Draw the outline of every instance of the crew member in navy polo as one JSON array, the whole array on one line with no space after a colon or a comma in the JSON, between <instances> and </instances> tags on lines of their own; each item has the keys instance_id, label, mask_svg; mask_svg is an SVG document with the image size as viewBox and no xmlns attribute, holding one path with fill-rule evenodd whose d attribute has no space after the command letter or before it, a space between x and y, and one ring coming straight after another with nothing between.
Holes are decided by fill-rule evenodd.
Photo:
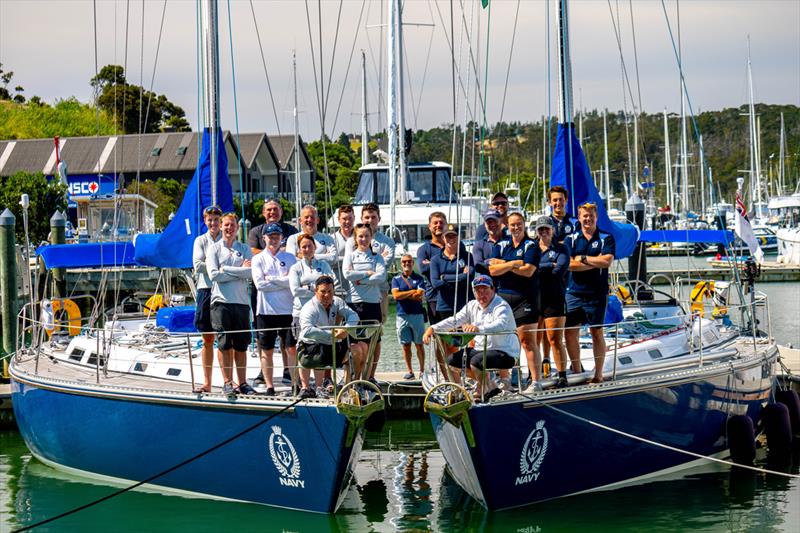
<instances>
[{"instance_id":1,"label":"crew member in navy polo","mask_svg":"<svg viewBox=\"0 0 800 533\"><path fill-rule=\"evenodd\" d=\"M489 271L497 288L497 294L510 305L517 328L517 334L522 345L533 380L537 381L541 379L541 354L536 341L536 331L539 315L539 292L537 270L540 259L540 250L536 243L526 235L524 216L520 213L512 213L508 218L509 236L496 244L494 257L489 263Z\"/></svg>"},{"instance_id":2,"label":"crew member in navy polo","mask_svg":"<svg viewBox=\"0 0 800 533\"><path fill-rule=\"evenodd\" d=\"M570 216L566 209L567 202L569 198L569 193L563 186L552 186L548 192L548 203L552 211L550 217L554 230L554 234L553 239L558 243L563 243L568 236L579 229L579 224L577 220Z\"/></svg>"},{"instance_id":3,"label":"crew member in navy polo","mask_svg":"<svg viewBox=\"0 0 800 533\"><path fill-rule=\"evenodd\" d=\"M419 272L427 282L425 289L425 299L428 310L428 314L431 319L436 316L436 292L431 282L430 273L431 266L430 265L434 257L440 255L445 246L444 235L444 231L447 225L446 215L442 212L436 211L429 215L428 229L431 236L426 236L423 243L417 251L417 261Z\"/></svg>"},{"instance_id":4,"label":"crew member in navy polo","mask_svg":"<svg viewBox=\"0 0 800 533\"><path fill-rule=\"evenodd\" d=\"M502 192L498 192L493 195L490 203L490 207L500 212L501 216L500 221L503 227L506 228L508 224L508 214L509 204L507 195ZM480 241L485 240L488 232L485 226L479 226L476 230L475 240Z\"/></svg>"},{"instance_id":5,"label":"crew member in navy polo","mask_svg":"<svg viewBox=\"0 0 800 533\"><path fill-rule=\"evenodd\" d=\"M488 209L483 214L484 226L486 230L486 234L484 239L475 241L472 248L472 254L475 265L476 272L488 274L489 260L494 257L494 251L496 244L508 236L508 230L502 224L502 214L497 209Z\"/></svg>"},{"instance_id":6,"label":"crew member in navy polo","mask_svg":"<svg viewBox=\"0 0 800 533\"><path fill-rule=\"evenodd\" d=\"M570 278L567 286L566 299L567 310L565 340L570 360L574 361L580 355L579 334L579 325L588 324L591 333L595 367L592 383L602 382L606 346L603 334L603 326L609 288L608 270L613 262L615 253L615 241L612 234L600 231L597 225L597 206L593 203L585 203L578 207L578 218L581 228L565 239L565 246L570 257Z\"/></svg>"},{"instance_id":7,"label":"crew member in navy polo","mask_svg":"<svg viewBox=\"0 0 800 533\"><path fill-rule=\"evenodd\" d=\"M431 323L435 323L460 310L473 296L469 286L474 274L474 266L472 262L472 256L466 252L460 242L457 228L450 223L444 233L445 247L441 253L432 258L430 266L430 277L436 293L436 316L431 318Z\"/></svg>"}]
</instances>

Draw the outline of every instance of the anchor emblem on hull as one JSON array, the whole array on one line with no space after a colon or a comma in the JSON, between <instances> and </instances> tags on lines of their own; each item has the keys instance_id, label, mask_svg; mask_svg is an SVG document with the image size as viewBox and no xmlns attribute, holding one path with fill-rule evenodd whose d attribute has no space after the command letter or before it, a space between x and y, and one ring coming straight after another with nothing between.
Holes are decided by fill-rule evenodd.
<instances>
[{"instance_id":1,"label":"anchor emblem on hull","mask_svg":"<svg viewBox=\"0 0 800 533\"><path fill-rule=\"evenodd\" d=\"M272 432L269 437L269 450L271 458L279 475L280 485L299 488L304 488L304 480L300 479L301 471L300 459L292 442L287 435L284 434L280 426L272 426Z\"/></svg>"},{"instance_id":2,"label":"anchor emblem on hull","mask_svg":"<svg viewBox=\"0 0 800 533\"><path fill-rule=\"evenodd\" d=\"M548 434L544 420L539 420L527 438L522 448L520 459L520 474L515 481L515 485L525 484L537 480L540 474L539 469L545 457L548 447Z\"/></svg>"}]
</instances>

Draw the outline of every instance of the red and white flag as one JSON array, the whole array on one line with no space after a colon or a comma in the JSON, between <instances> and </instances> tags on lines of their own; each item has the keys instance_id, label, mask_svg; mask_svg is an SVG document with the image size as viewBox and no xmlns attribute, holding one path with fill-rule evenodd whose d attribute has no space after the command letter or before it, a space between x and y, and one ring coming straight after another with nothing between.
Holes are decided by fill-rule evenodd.
<instances>
[{"instance_id":1,"label":"red and white flag","mask_svg":"<svg viewBox=\"0 0 800 533\"><path fill-rule=\"evenodd\" d=\"M755 236L752 227L748 218L746 209L741 197L740 191L737 190L735 202L735 223L734 230L736 234L748 247L752 256L755 258L758 263L762 263L764 259L764 255L758 240Z\"/></svg>"}]
</instances>

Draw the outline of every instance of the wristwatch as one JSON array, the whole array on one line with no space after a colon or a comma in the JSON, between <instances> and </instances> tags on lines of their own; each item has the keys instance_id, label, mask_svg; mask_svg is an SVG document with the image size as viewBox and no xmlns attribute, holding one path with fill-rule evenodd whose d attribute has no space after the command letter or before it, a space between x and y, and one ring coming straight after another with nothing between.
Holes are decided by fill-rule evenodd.
<instances>
[{"instance_id":1,"label":"wristwatch","mask_svg":"<svg viewBox=\"0 0 800 533\"><path fill-rule=\"evenodd\" d=\"M584 264L588 264L587 261L587 257L586 255L582 255L580 258L580 262Z\"/></svg>"}]
</instances>

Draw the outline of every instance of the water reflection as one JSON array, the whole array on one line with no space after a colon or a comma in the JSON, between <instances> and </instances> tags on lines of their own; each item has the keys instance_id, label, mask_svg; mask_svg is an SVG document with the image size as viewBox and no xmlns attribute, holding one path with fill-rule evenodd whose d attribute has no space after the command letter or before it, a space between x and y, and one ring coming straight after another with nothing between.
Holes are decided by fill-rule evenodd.
<instances>
[{"instance_id":1,"label":"water reflection","mask_svg":"<svg viewBox=\"0 0 800 533\"><path fill-rule=\"evenodd\" d=\"M427 421L391 421L381 434L369 434L353 482L337 515L321 515L243 504L163 495L157 492L130 492L50 525L50 531L136 531L221 531L236 526L259 531L316 532L335 531L508 531L524 533L552 530L674 531L683 529L794 530L800 522L800 484L799 480L712 465L684 472L681 476L608 492L598 492L502 512L488 513L450 478ZM54 470L32 459L17 433L0 431L0 532L41 520L109 494L115 488ZM797 474L800 457L794 456L787 471ZM765 457L759 455L759 464L767 466Z\"/></svg>"}]
</instances>

